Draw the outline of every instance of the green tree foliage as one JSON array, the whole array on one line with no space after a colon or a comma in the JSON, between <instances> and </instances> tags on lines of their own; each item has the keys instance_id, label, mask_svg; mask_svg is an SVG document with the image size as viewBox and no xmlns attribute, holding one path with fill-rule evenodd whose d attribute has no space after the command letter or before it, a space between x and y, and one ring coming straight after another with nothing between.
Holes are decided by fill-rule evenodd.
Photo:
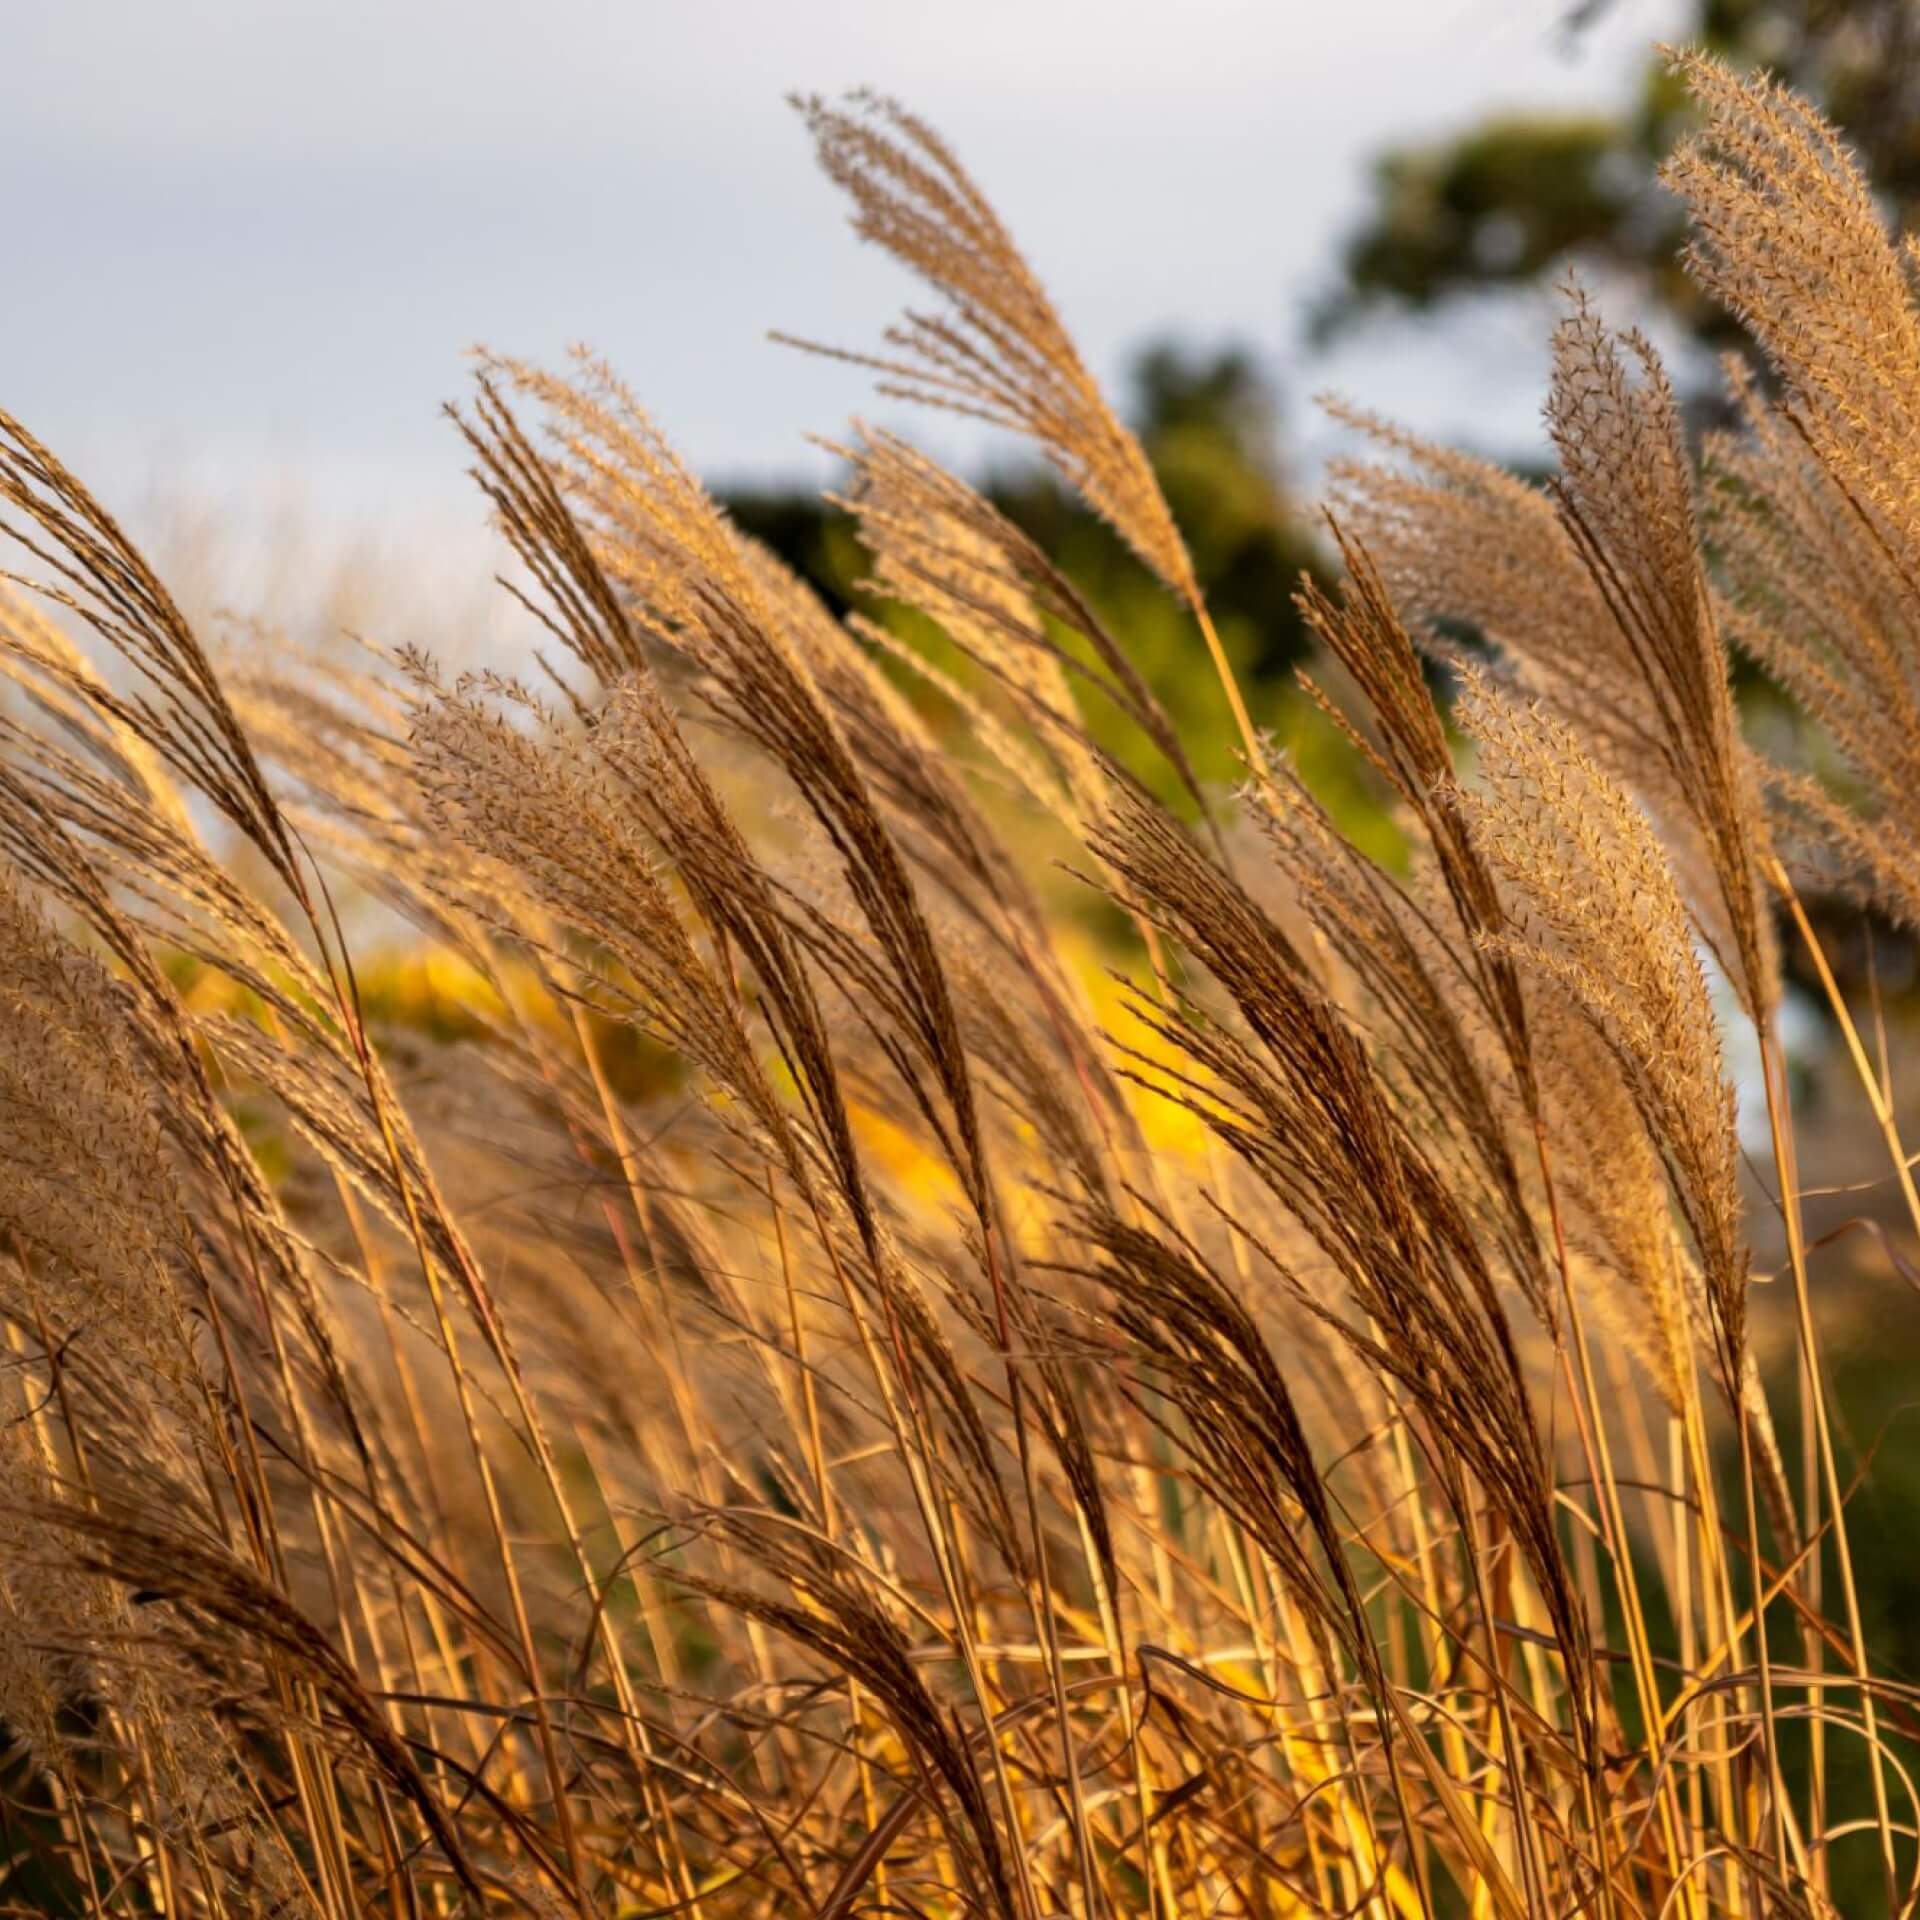
<instances>
[{"instance_id":1,"label":"green tree foliage","mask_svg":"<svg viewBox=\"0 0 1920 1920\"><path fill-rule=\"evenodd\" d=\"M1634 278L1702 344L1724 347L1739 337L1724 313L1689 284L1676 259L1684 231L1679 212L1653 182L1653 170L1679 133L1686 110L1685 94L1657 56L1649 61L1631 98L1614 114L1502 114L1437 142L1389 151L1375 165L1371 207L1342 250L1340 282L1314 315L1322 340L1382 311L1424 312L1477 291L1536 284L1576 258ZM1696 0L1674 38L1711 48L1737 65L1764 66L1819 103L1856 149L1903 233L1920 226L1920 9L1910 0ZM1567 17L1566 30L1576 37L1610 2L1591 0Z\"/></svg>"}]
</instances>

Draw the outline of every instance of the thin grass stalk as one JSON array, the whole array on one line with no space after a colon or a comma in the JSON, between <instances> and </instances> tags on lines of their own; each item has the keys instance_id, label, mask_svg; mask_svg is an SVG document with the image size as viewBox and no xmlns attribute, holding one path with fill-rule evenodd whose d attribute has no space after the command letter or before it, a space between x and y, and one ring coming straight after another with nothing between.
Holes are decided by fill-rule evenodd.
<instances>
[{"instance_id":1,"label":"thin grass stalk","mask_svg":"<svg viewBox=\"0 0 1920 1920\"><path fill-rule=\"evenodd\" d=\"M1011 1350L1011 1336L994 1219L982 1208L980 1219L995 1306L1010 1413L1029 1517L1030 1541L1038 1592L1032 1604L1040 1641L1046 1651L1049 1682L1053 1695L1062 1762L1068 1783L1076 1848L1087 1906L1088 1920L1096 1920L1102 1909L1094 1877L1094 1848L1067 1699L1065 1674L1060 1656L1046 1540L1041 1513L1039 1482L1024 1407L1024 1391Z\"/></svg>"},{"instance_id":2,"label":"thin grass stalk","mask_svg":"<svg viewBox=\"0 0 1920 1920\"><path fill-rule=\"evenodd\" d=\"M951 1612L955 1635L974 1696L989 1731L988 1747L1015 1870L1015 1884L1027 1920L1039 1920L1040 1906L1032 1883L1019 1808L1007 1769L991 1693L978 1650L978 1635L969 1618L969 1601L952 1520L946 1517L926 1467L932 1451L914 1385L915 1374L890 1296L882 1286L881 1299L892 1356L892 1368L882 1358L855 1288L842 1263L816 1197L807 1196L816 1236L860 1340L870 1373L880 1392Z\"/></svg>"},{"instance_id":3,"label":"thin grass stalk","mask_svg":"<svg viewBox=\"0 0 1920 1920\"><path fill-rule=\"evenodd\" d=\"M86 1449L74 1409L64 1368L56 1363L50 1367L51 1389L47 1402L58 1407L61 1424L82 1498L95 1510L98 1503ZM143 1823L154 1839L152 1855L142 1854L137 1863L137 1875L153 1900L164 1903L171 1898L171 1873L156 1816ZM48 1403L42 1403L28 1420L45 1470L55 1475L55 1453L48 1431ZM57 1351L44 1317L36 1312L36 1334L43 1353L51 1355ZM153 1806L151 1776L146 1771L145 1744L133 1739L129 1743L137 1752L149 1806ZM99 1900L90 1866L87 1873L90 1896L97 1908ZM131 1807L136 1833L141 1825L138 1800ZM13 1338L16 1331L9 1321L9 1343L17 1353L22 1350ZM70 1796L77 1806L82 1799L77 1791ZM162 1903L160 1912L173 1911ZM109 1707L109 1713L117 1718L117 1710Z\"/></svg>"},{"instance_id":4,"label":"thin grass stalk","mask_svg":"<svg viewBox=\"0 0 1920 1920\"><path fill-rule=\"evenodd\" d=\"M518 1565L509 1541L503 1508L474 1405L469 1374L462 1361L437 1262L426 1241L425 1231L384 1102L376 1092L373 1097L381 1135L398 1183L416 1253L429 1296L506 1588L543 1760L569 1877L565 1890L572 1904L585 1916L593 1911L584 1880L584 1861L568 1797ZM371 1092L375 1082L369 1065L368 1082Z\"/></svg>"},{"instance_id":5,"label":"thin grass stalk","mask_svg":"<svg viewBox=\"0 0 1920 1920\"><path fill-rule=\"evenodd\" d=\"M1740 1668L1743 1633L1733 1591L1733 1576L1724 1544L1717 1487L1706 1437L1704 1413L1696 1372L1689 1366L1683 1373L1682 1437L1701 1517L1698 1532L1702 1561L1703 1612L1709 1632L1717 1634L1717 1651L1702 1652L1691 1672L1708 1676L1723 1663L1731 1672ZM1757 1831L1757 1813L1740 1784L1732 1742L1727 1732L1729 1711L1747 1712L1747 1695L1743 1686L1728 1704L1718 1689L1707 1695L1710 1722L1715 1731L1716 1779L1726 1827L1751 1835ZM1730 1860L1727 1893L1730 1909L1738 1914L1751 1879L1737 1860Z\"/></svg>"},{"instance_id":6,"label":"thin grass stalk","mask_svg":"<svg viewBox=\"0 0 1920 1920\"><path fill-rule=\"evenodd\" d=\"M400 1321L387 1281L385 1261L373 1243L359 1198L344 1175L335 1169L335 1187L359 1256L361 1270L375 1298L382 1336L421 1473L428 1487L426 1544L441 1565L455 1566L452 1544L443 1527L446 1499L438 1484L418 1378L404 1344ZM441 1601L430 1585L421 1584L414 1594L450 1689L460 1684L462 1657ZM427 1695L396 1569L389 1564L395 1608L419 1693ZM476 1683L495 1657L481 1641L471 1647ZM435 1748L431 1765L442 1768L434 1708L426 1708L423 1718ZM453 1725L477 1762L481 1749L469 1742L470 1727L457 1721Z\"/></svg>"},{"instance_id":7,"label":"thin grass stalk","mask_svg":"<svg viewBox=\"0 0 1920 1920\"><path fill-rule=\"evenodd\" d=\"M1823 947L1784 866L1777 860L1770 863L1768 876L1789 911L1845 1043L1850 1060L1886 1146L1892 1170L1916 1233L1920 1233L1920 1190L1916 1190L1911 1159L1900 1136L1896 1115L1881 1077L1867 1057L1856 1024L1837 983Z\"/></svg>"},{"instance_id":8,"label":"thin grass stalk","mask_svg":"<svg viewBox=\"0 0 1920 1920\"><path fill-rule=\"evenodd\" d=\"M1896 1861L1871 1673L1819 1357L1818 1341L1813 1319L1791 1121L1790 1095L1776 1028L1769 1021L1760 1034L1772 1144L1794 1282L1795 1308L1828 1509L1832 1515L1832 1536L1841 1583L1855 1677L1858 1682L1889 1913L1897 1909Z\"/></svg>"},{"instance_id":9,"label":"thin grass stalk","mask_svg":"<svg viewBox=\"0 0 1920 1920\"><path fill-rule=\"evenodd\" d=\"M1574 1404L1581 1442L1597 1479L1604 1539L1611 1560L1628 1635L1635 1682L1648 1735L1663 1840L1673 1881L1684 1886L1674 1784L1664 1765L1666 1718L1654 1669L1649 1637L1583 1317L1572 1284L1565 1230L1544 1126L1536 1121L1535 1140L1547 1200L1562 1295L1579 1376L1579 1395ZM1589 1768L1589 1789L1597 1801L1594 1834L1600 1861L1603 1910L1612 1905L1605 1779ZM1598 1672L1582 1677L1593 1693L1595 1718L1598 1722ZM1693 1888L1685 1887L1683 1911L1692 1919L1697 1910Z\"/></svg>"},{"instance_id":10,"label":"thin grass stalk","mask_svg":"<svg viewBox=\"0 0 1920 1920\"><path fill-rule=\"evenodd\" d=\"M1776 1870L1783 1885L1789 1883L1785 1817L1785 1788L1777 1750L1775 1697L1771 1655L1768 1648L1765 1610L1767 1589L1760 1544L1752 1434L1752 1415L1742 1394L1736 1404L1752 1598L1749 1610L1755 1641L1761 1700L1761 1733L1769 1827ZM1755 1870L1753 1892L1756 1914L1766 1910L1766 1894Z\"/></svg>"},{"instance_id":11,"label":"thin grass stalk","mask_svg":"<svg viewBox=\"0 0 1920 1920\"><path fill-rule=\"evenodd\" d=\"M1249 771L1257 778L1264 763L1258 736L1232 666L1204 600L1196 592L1191 601L1191 607L1229 707Z\"/></svg>"}]
</instances>

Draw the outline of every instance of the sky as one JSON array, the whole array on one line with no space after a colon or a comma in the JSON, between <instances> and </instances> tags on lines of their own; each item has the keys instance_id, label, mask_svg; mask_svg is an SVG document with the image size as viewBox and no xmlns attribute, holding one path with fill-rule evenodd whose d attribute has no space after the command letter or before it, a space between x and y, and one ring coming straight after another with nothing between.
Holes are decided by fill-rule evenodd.
<instances>
[{"instance_id":1,"label":"sky","mask_svg":"<svg viewBox=\"0 0 1920 1920\"><path fill-rule=\"evenodd\" d=\"M1548 310L1507 306L1423 341L1379 328L1330 356L1307 353L1301 320L1362 204L1367 163L1388 145L1466 124L1493 107L1611 103L1679 11L1673 0L1617 0L1568 53L1563 0L696 0L78 0L10 9L0 91L8 271L0 311L0 401L140 524L164 515L221 528L230 551L361 541L410 557L468 552L483 519L440 404L461 392L473 343L545 360L584 340L614 362L695 467L718 480L822 477L827 467L806 436L889 415L858 371L771 345L768 329L866 347L916 289L891 262L856 242L784 96L865 85L896 94L945 132L1036 265L1095 372L1118 385L1132 351L1153 336L1252 346L1278 375L1294 462L1308 472L1324 440L1309 395L1330 385L1421 428L1493 447L1535 435ZM981 443L923 416L914 429L935 451L977 462Z\"/></svg>"}]
</instances>

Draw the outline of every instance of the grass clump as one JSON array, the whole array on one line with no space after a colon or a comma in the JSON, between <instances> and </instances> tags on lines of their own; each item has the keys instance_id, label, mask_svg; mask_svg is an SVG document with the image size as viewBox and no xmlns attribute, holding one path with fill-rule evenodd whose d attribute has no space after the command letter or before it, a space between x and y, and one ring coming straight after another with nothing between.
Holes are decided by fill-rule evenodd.
<instances>
[{"instance_id":1,"label":"grass clump","mask_svg":"<svg viewBox=\"0 0 1920 1920\"><path fill-rule=\"evenodd\" d=\"M726 519L613 374L487 359L456 421L550 647L542 682L447 674L421 653L300 660L258 637L216 658L102 505L22 424L0 415L0 501L30 562L0 608L10 699L0 720L0 1672L16 1906L67 1914L1054 1915L1693 1916L1911 1910L1913 1697L1871 1645L1846 1523L1854 1476L1819 1345L1780 1024L1779 926L1812 938L1790 875L1806 864L1911 917L1920 532L1910 427L1920 355L1909 273L1844 152L1796 99L1689 59L1705 120L1669 173L1697 216L1696 270L1767 353L1740 431L1695 463L1654 351L1572 300L1547 407L1561 471L1545 491L1372 423L1384 457L1336 476L1342 589L1301 591L1331 671L1313 693L1369 763L1407 850L1391 869L1358 850L1247 716L1172 513L1007 231L936 134L884 101L802 109L859 226L939 296L871 360L894 389L1025 433L1186 608L1246 760L1242 792L1209 794L1125 642L1038 547L968 485L885 432L852 437L845 490L882 594L939 627L968 674L939 673L874 622L840 619ZM1788 1464L1758 1362L1738 1114L1703 953L1758 1036L1806 1445ZM465 989L460 1020L408 1033L369 1019L347 899L377 899ZM1850 764L1847 796L1759 760L1729 692L1730 643L1763 659ZM1112 982L1083 962L1058 867L1130 930ZM1891 1095L1835 989L1835 1010L1919 1230ZM1128 721L1151 779L1095 744L1094 705ZM1457 674L1463 755L1431 688Z\"/></svg>"}]
</instances>

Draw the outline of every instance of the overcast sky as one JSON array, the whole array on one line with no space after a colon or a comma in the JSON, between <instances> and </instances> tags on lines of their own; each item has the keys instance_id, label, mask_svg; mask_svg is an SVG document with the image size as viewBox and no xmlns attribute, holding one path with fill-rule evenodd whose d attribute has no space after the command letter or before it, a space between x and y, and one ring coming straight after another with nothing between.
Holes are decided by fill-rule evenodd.
<instances>
[{"instance_id":1,"label":"overcast sky","mask_svg":"<svg viewBox=\"0 0 1920 1920\"><path fill-rule=\"evenodd\" d=\"M783 94L868 84L897 94L946 132L1038 267L1096 371L1117 378L1131 348L1156 334L1255 346L1282 378L1293 441L1312 453L1309 392L1329 382L1426 427L1496 445L1532 431L1541 363L1535 315L1507 312L1421 349L1382 335L1319 362L1304 359L1299 321L1360 204L1367 160L1389 143L1462 124L1491 107L1609 102L1679 10L1673 0L1617 0L1570 57L1558 29L1563 0L552 0L38 0L8 9L0 94L8 263L0 309L0 398L116 499L178 496L264 526L274 515L411 542L478 521L437 403L460 391L463 348L476 341L540 358L585 339L616 362L697 468L723 478L817 473L803 436L873 408L863 375L769 345L769 326L850 345L870 345L911 287L888 261L856 245Z\"/></svg>"}]
</instances>

